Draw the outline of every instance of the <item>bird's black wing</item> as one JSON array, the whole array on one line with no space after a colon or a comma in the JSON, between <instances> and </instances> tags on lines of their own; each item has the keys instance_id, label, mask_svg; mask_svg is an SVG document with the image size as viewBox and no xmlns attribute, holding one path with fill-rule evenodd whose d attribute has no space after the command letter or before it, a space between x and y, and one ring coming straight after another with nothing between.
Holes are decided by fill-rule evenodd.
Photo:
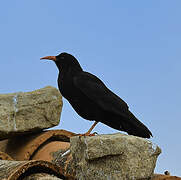
<instances>
[{"instance_id":1,"label":"bird's black wing","mask_svg":"<svg viewBox=\"0 0 181 180\"><path fill-rule=\"evenodd\" d=\"M94 102L98 105L104 110L110 112L115 113L122 116L125 116L128 111L128 105L119 97L107 88L101 80L95 76L87 72L81 72L76 76L74 77L73 82L76 88L80 89L82 93L87 96L90 100Z\"/></svg>"},{"instance_id":2,"label":"bird's black wing","mask_svg":"<svg viewBox=\"0 0 181 180\"><path fill-rule=\"evenodd\" d=\"M76 76L74 77L73 82L75 87L77 88L92 101L96 103L102 109L106 111L111 113L116 114L121 117L119 121L116 119L112 119L111 122L104 123L116 129L125 131L129 134L138 136L146 138L151 138L149 137L153 135L152 134L149 129L132 114L128 109L128 105L119 97L107 88L102 81L95 76L89 73L85 72L81 72Z\"/></svg>"}]
</instances>

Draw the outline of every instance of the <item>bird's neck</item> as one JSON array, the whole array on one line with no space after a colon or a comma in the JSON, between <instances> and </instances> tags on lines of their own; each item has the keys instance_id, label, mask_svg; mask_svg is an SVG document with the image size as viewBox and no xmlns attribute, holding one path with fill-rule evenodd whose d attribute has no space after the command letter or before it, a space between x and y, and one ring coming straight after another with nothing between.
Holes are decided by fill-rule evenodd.
<instances>
[{"instance_id":1,"label":"bird's neck","mask_svg":"<svg viewBox=\"0 0 181 180\"><path fill-rule=\"evenodd\" d=\"M66 99L69 99L70 94L73 89L72 86L73 88L73 78L78 74L83 71L82 69L78 68L73 68L69 67L65 68L65 67L63 68L59 68L58 82L58 86L61 93Z\"/></svg>"},{"instance_id":2,"label":"bird's neck","mask_svg":"<svg viewBox=\"0 0 181 180\"><path fill-rule=\"evenodd\" d=\"M62 75L69 73L67 74L72 74L73 75L82 71L83 71L83 70L80 65L79 63L71 64L73 65L65 64L60 64L56 63L57 66L59 70L59 74L63 74Z\"/></svg>"}]
</instances>

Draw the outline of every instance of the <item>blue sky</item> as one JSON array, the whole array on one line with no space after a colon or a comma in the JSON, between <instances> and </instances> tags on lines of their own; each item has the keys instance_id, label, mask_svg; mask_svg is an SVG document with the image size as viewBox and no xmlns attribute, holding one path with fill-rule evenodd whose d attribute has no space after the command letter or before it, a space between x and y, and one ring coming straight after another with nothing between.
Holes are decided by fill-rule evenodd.
<instances>
[{"instance_id":1,"label":"blue sky","mask_svg":"<svg viewBox=\"0 0 181 180\"><path fill-rule=\"evenodd\" d=\"M181 13L180 9L181 5L181 0L154 0L150 1L140 0L118 1L94 0L90 1L76 0L78 1L48 0L33 0L29 1L17 0L12 1L7 0L0 2L0 48L1 52L0 69L0 83L1 81L0 93L8 93L20 91L31 91L49 85L57 87L57 76L58 72L54 63L47 61L42 62L38 58L48 55L56 55L62 52L67 52L72 54L77 58L84 69L94 74L104 81L109 88L127 102L131 110L143 123L149 127L153 134L152 141L157 144L162 148L162 153L157 162L157 166L154 172L162 173L167 169L171 174L181 176L180 166L181 158L180 154L181 146L180 140L181 114L181 86L180 82L181 72ZM82 133L89 129L92 123L84 120L76 114L64 98L64 105L60 123L57 128L69 130L78 133ZM100 123L96 126L95 131L99 133L113 133L118 132Z\"/></svg>"}]
</instances>

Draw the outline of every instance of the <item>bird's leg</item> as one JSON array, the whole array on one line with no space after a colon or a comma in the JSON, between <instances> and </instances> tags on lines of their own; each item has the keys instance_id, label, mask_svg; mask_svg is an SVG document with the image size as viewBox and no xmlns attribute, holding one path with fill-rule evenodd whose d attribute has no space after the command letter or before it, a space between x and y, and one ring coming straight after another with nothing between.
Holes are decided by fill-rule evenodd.
<instances>
[{"instance_id":1,"label":"bird's leg","mask_svg":"<svg viewBox=\"0 0 181 180\"><path fill-rule=\"evenodd\" d=\"M88 133L84 133L89 135L90 135L90 134L93 129L97 124L98 122L95 121L93 125L91 127L87 132Z\"/></svg>"},{"instance_id":2,"label":"bird's leg","mask_svg":"<svg viewBox=\"0 0 181 180\"><path fill-rule=\"evenodd\" d=\"M88 131L84 134L80 134L79 136L94 136L96 134L90 134L93 129L97 124L98 122L95 121L94 123Z\"/></svg>"}]
</instances>

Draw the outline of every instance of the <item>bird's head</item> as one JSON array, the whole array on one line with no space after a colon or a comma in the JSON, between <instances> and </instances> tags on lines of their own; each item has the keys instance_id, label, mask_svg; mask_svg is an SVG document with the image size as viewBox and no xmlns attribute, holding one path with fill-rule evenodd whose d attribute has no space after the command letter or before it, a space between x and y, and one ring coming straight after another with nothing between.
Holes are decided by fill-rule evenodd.
<instances>
[{"instance_id":1,"label":"bird's head","mask_svg":"<svg viewBox=\"0 0 181 180\"><path fill-rule=\"evenodd\" d=\"M56 56L46 56L39 59L44 60L50 60L54 61L60 71L60 69L65 69L66 67L66 69L71 67L72 68L77 68L82 70L82 69L79 63L75 57L70 54L64 52Z\"/></svg>"}]
</instances>

